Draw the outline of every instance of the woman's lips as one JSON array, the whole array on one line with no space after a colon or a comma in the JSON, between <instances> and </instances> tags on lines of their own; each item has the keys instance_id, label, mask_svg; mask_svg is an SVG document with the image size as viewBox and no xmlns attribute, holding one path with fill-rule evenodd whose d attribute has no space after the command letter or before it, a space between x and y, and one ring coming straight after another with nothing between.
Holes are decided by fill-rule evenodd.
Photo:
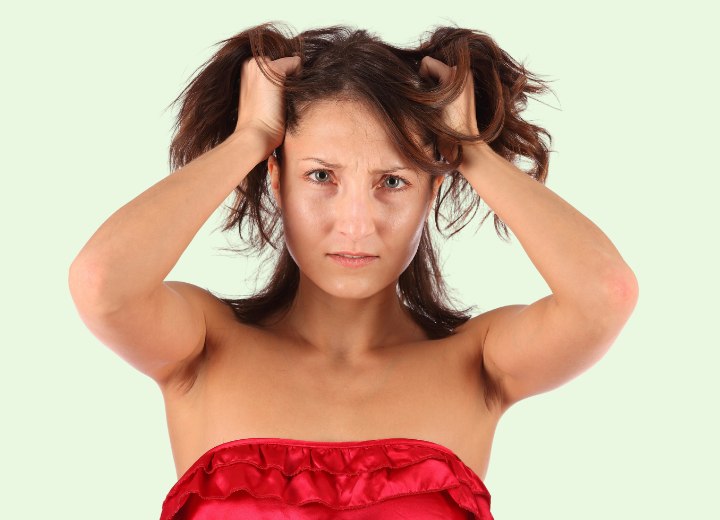
<instances>
[{"instance_id":1,"label":"woman's lips","mask_svg":"<svg viewBox=\"0 0 720 520\"><path fill-rule=\"evenodd\" d=\"M346 267L362 267L368 265L379 257L372 256L357 258L350 258L335 254L328 254L332 259L339 264Z\"/></svg>"}]
</instances>

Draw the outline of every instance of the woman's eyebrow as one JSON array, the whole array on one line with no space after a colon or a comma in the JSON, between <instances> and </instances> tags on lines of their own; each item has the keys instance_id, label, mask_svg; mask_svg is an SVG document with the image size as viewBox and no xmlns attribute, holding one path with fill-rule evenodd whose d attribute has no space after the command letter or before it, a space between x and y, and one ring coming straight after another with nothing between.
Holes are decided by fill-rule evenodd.
<instances>
[{"instance_id":1,"label":"woman's eyebrow","mask_svg":"<svg viewBox=\"0 0 720 520\"><path fill-rule=\"evenodd\" d=\"M328 168L342 168L342 165L337 164L329 163L319 158L313 157L306 157L299 160L311 160L316 162ZM380 169L374 170L374 173L381 173L386 174L391 173L402 170L408 170L409 168L401 166L397 166L387 169Z\"/></svg>"}]
</instances>

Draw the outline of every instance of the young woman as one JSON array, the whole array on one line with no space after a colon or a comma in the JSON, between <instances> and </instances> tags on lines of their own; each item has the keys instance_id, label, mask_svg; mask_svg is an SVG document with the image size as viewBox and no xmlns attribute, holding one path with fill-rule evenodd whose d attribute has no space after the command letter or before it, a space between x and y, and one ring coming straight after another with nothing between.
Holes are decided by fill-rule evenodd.
<instances>
[{"instance_id":1,"label":"young woman","mask_svg":"<svg viewBox=\"0 0 720 520\"><path fill-rule=\"evenodd\" d=\"M603 231L543 184L548 170L548 150L538 136L546 131L519 118L528 93L547 89L482 32L443 26L416 49L397 49L366 32L338 26L285 36L274 24L264 24L229 38L186 92L172 149L173 173L118 210L94 234L71 266L69 287L82 319L99 339L158 384L163 394L178 480L164 500L161 520L196 518L491 518L489 492L484 484L494 432L502 413L519 400L560 386L597 362L614 342L635 306L639 288L632 272ZM553 293L533 303L504 306L472 317L450 307L428 228L433 209L436 222L444 199L463 218L483 199L494 213L495 229L512 230ZM226 299L186 282L163 281L201 226L233 190L237 196L223 231L238 228L249 218L251 243L259 249L269 244L280 251L266 289L247 299ZM533 160L536 167L525 173L512 163L521 156Z\"/></svg>"}]
</instances>

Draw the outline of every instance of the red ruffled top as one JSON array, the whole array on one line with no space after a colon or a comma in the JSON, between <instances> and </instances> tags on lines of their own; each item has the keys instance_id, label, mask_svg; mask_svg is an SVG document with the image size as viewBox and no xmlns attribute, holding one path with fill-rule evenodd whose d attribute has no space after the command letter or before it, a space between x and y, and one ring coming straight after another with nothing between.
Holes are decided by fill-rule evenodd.
<instances>
[{"instance_id":1,"label":"red ruffled top","mask_svg":"<svg viewBox=\"0 0 720 520\"><path fill-rule=\"evenodd\" d=\"M338 442L305 441L276 438L250 438L226 442L208 450L184 473L171 489L163 502L160 520L275 519L323 519L362 520L389 518L436 519L469 519L494 520L490 510L490 494L481 479L448 448L429 441L401 438Z\"/></svg>"}]
</instances>

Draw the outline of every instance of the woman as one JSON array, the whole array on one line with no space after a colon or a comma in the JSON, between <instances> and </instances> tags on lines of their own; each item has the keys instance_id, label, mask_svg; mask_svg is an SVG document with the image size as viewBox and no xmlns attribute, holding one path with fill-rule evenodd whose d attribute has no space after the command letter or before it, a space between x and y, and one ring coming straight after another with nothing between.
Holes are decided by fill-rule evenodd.
<instances>
[{"instance_id":1,"label":"woman","mask_svg":"<svg viewBox=\"0 0 720 520\"><path fill-rule=\"evenodd\" d=\"M187 90L171 155L176 171L115 212L90 239L71 266L70 287L82 319L98 338L160 386L164 398L178 481L164 500L161 520L188 518L491 518L489 490L483 484L497 422L513 403L564 384L599 360L617 337L636 304L638 289L634 275L603 231L545 186L549 153L538 135L546 131L519 118L528 93L547 89L483 33L451 27L439 28L415 50L395 48L364 32L337 26L284 36L274 24L262 24L229 39ZM512 229L553 293L529 305L508 305L473 317L449 307L427 222L448 196L463 218L482 198L495 213L495 229ZM188 283L164 280L203 223L233 190L237 196L224 232L250 218L252 245L281 249L266 289L247 299L226 299ZM536 167L525 173L511 163L518 157L532 158Z\"/></svg>"}]
</instances>

